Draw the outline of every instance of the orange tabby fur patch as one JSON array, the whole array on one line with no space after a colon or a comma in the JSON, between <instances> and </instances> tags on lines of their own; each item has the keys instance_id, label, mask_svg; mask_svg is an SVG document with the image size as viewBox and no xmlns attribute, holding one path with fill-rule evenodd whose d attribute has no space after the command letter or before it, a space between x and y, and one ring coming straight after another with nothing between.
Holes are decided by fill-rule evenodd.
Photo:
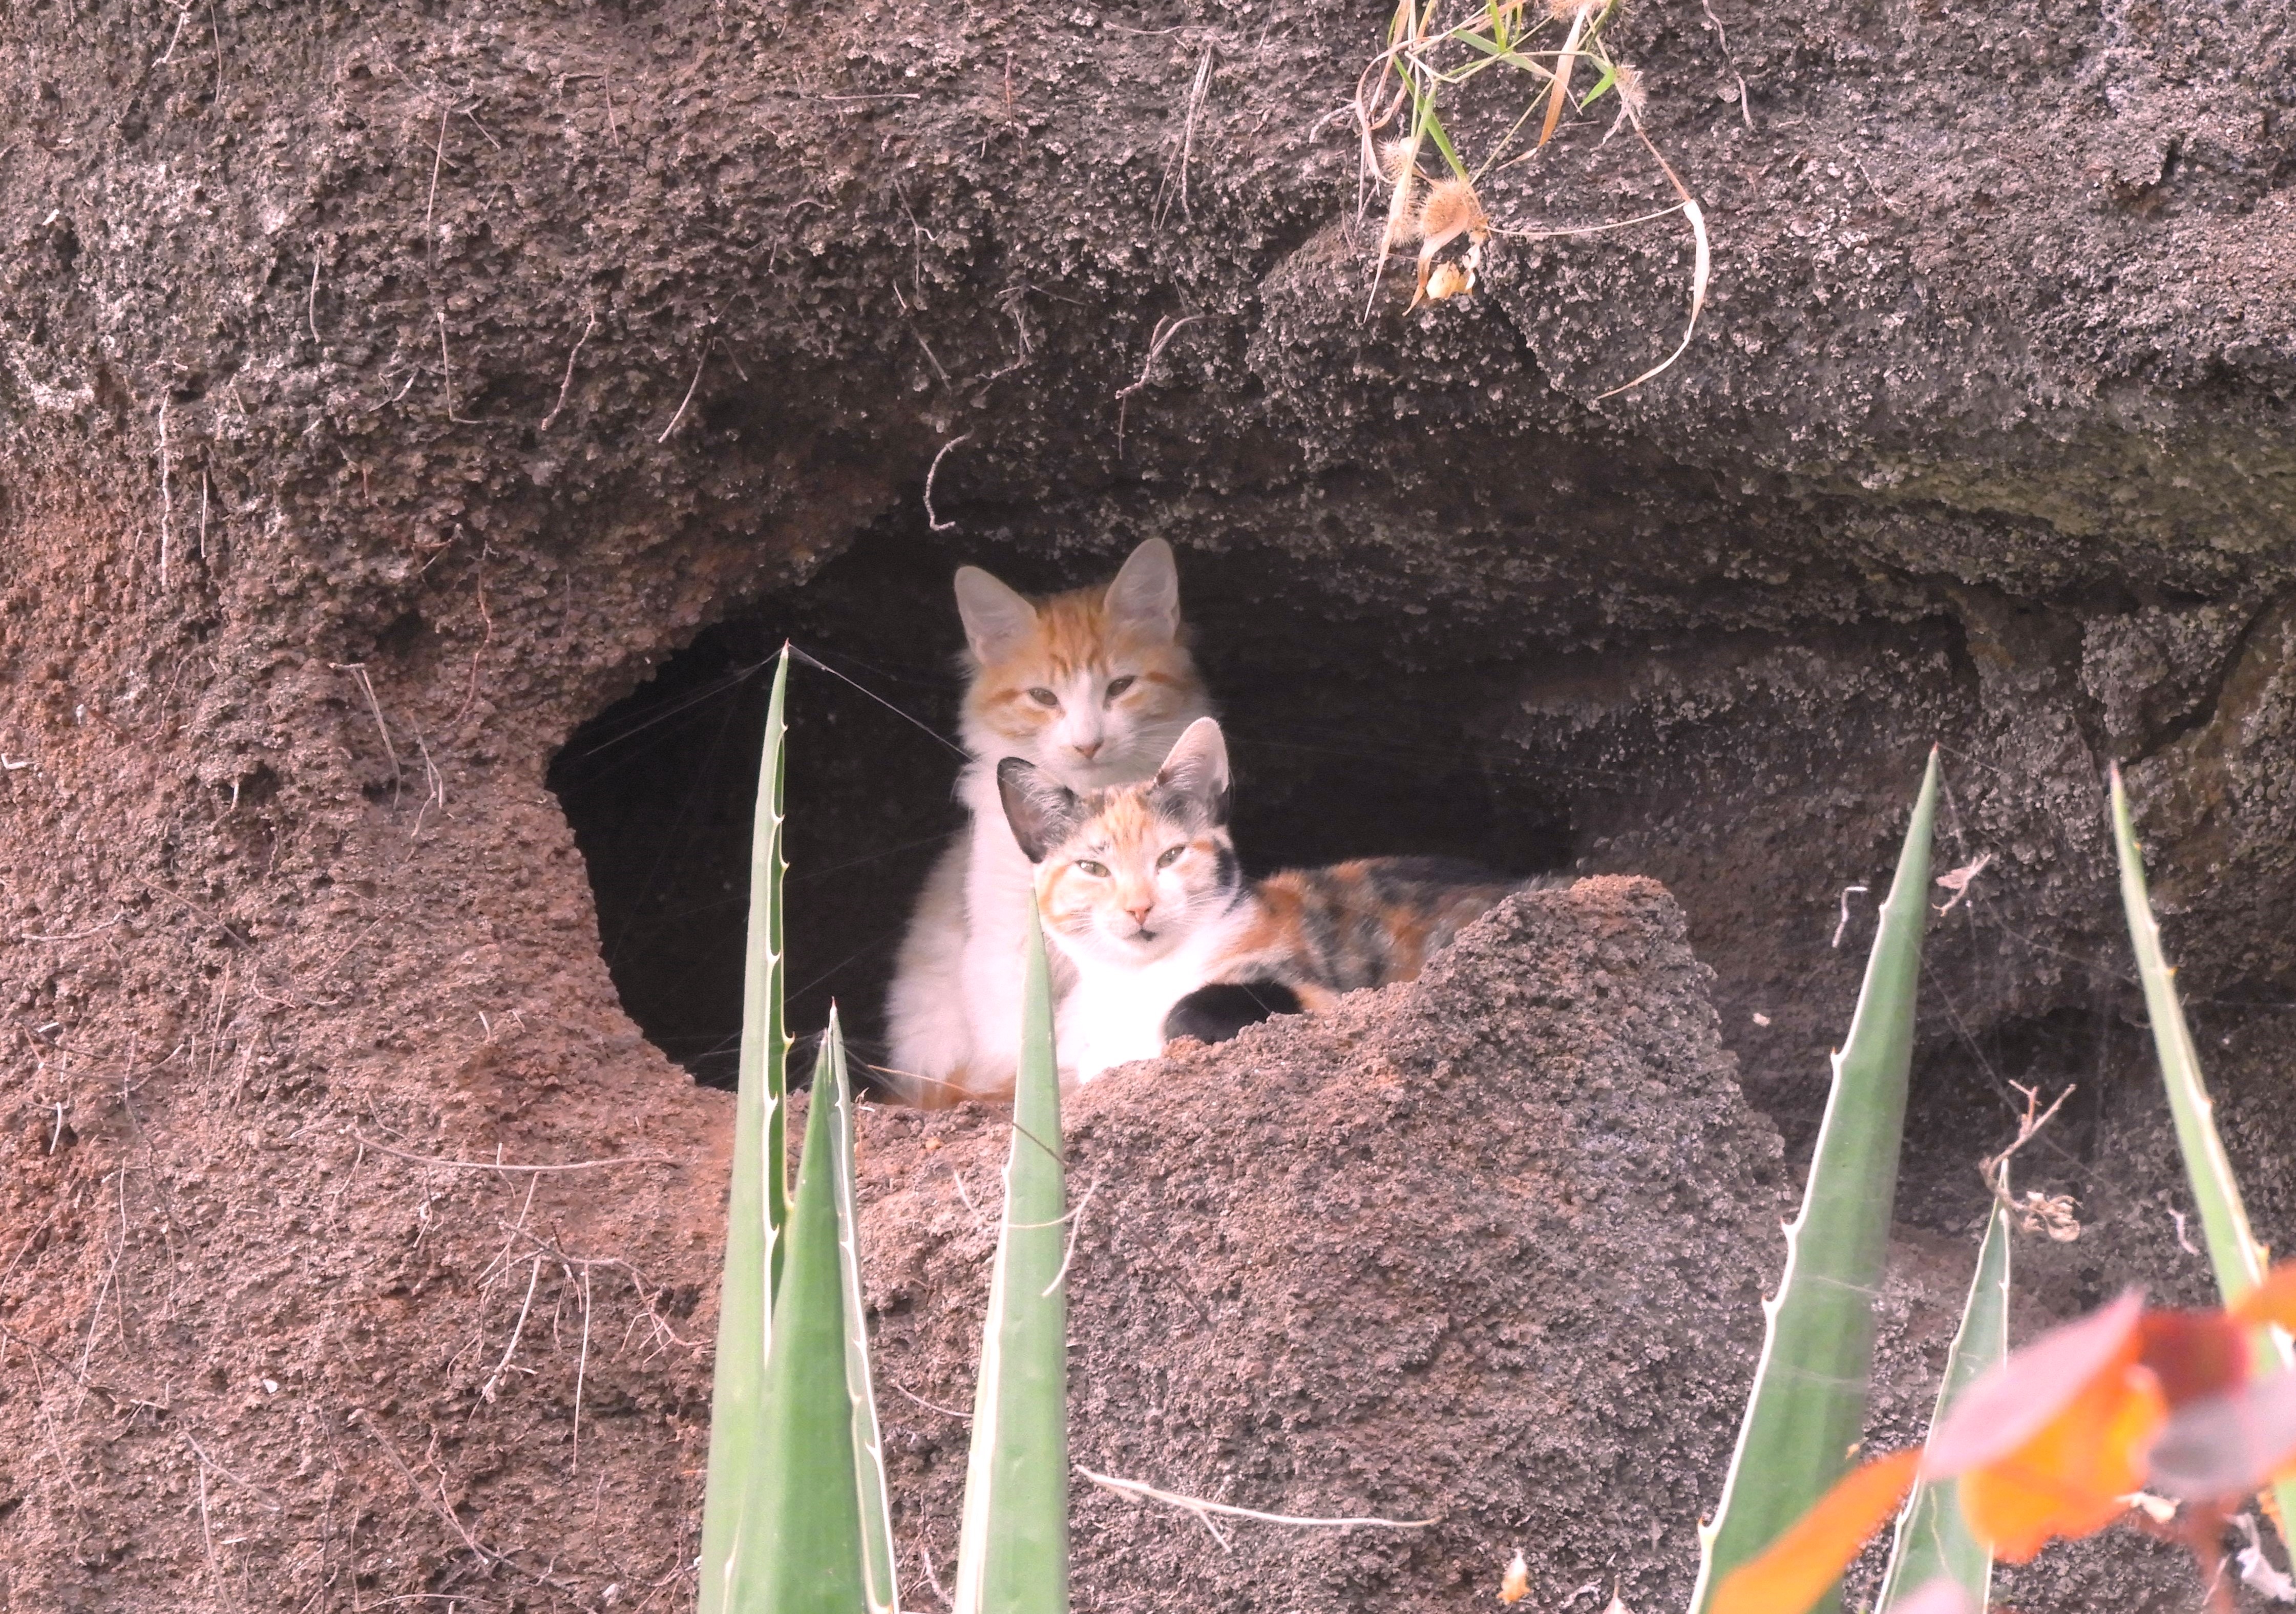
<instances>
[{"instance_id":1,"label":"orange tabby fur patch","mask_svg":"<svg viewBox=\"0 0 2296 1614\"><path fill-rule=\"evenodd\" d=\"M1168 722L1203 705L1204 694L1185 640L1158 642L1127 631L1111 617L1103 584L1036 601L1037 626L1025 641L991 664L980 667L966 698L968 717L1022 750L1058 716L1029 698L1031 687L1058 687L1082 671L1104 678L1119 660L1139 680L1117 700L1143 723Z\"/></svg>"}]
</instances>

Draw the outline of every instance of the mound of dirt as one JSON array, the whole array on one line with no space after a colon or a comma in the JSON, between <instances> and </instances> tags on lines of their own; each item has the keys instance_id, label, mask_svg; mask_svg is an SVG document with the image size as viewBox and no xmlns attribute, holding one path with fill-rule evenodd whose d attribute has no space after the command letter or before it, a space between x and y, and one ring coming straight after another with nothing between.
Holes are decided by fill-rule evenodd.
<instances>
[{"instance_id":1,"label":"mound of dirt","mask_svg":"<svg viewBox=\"0 0 2296 1614\"><path fill-rule=\"evenodd\" d=\"M1189 1516L1078 1484L1073 1525L1079 1609L1454 1609L1489 1594L1513 1551L1526 1551L1540 1608L1615 1573L1636 1608L1681 1602L1698 1560L1693 1526L1718 1492L1762 1330L1758 1302L1781 1257L1785 1182L1776 1131L1744 1103L1672 898L1648 880L1602 878L1509 898L1408 985L1352 996L1330 1018L1272 1020L1221 1046L1119 1071L1074 1095L1067 1110L1071 1200L1082 1207L1070 1275L1074 1457L1085 1468L1230 1504L1290 1515L1435 1519L1424 1528L1299 1529L1233 1520L1226 1553ZM953 1563L973 1380L1007 1126L995 1111L877 1113L862 1128L862 1168L882 1413L905 1543Z\"/></svg>"},{"instance_id":2,"label":"mound of dirt","mask_svg":"<svg viewBox=\"0 0 2296 1614\"><path fill-rule=\"evenodd\" d=\"M1784 1250L1780 1227L1799 1196L1774 1127L1746 1104L1675 900L1649 879L1597 877L1513 897L1470 929L1413 984L1350 995L1331 1017L1272 1020L1226 1045L1119 1070L1069 1098L1063 1121L1077 1229L1070 1272L1072 1455L1080 1469L1262 1513L1433 1521L1420 1528L1305 1528L1216 1515L1218 1546L1190 1513L1075 1481L1072 1534L1078 1610L1451 1610L1488 1599L1516 1550L1530 1565L1531 1609L1562 1610L1589 1586L1644 1611L1685 1608L1699 1559L1693 1525L1717 1503ZM916 1596L955 1561L981 1323L1010 1124L1003 1112L972 1106L953 1114L869 1111L861 1128L861 1175L880 1402L907 1583ZM1974 1264L1975 1237L1898 1239L1882 1297L1868 1441L1892 1448L1922 1438ZM2054 1550L2000 1582L2019 1607L2138 1610L2188 1606L2196 1583L2177 1550L2123 1533ZM1850 1582L1868 1593L1882 1564L1877 1546ZM2021 1300L2021 1339L2053 1319Z\"/></svg>"}]
</instances>

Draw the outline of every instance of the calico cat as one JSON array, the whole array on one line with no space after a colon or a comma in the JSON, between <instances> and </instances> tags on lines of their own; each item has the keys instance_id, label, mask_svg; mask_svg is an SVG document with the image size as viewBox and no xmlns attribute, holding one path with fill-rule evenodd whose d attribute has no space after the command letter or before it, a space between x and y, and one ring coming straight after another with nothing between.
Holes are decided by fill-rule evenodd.
<instances>
[{"instance_id":1,"label":"calico cat","mask_svg":"<svg viewBox=\"0 0 2296 1614\"><path fill-rule=\"evenodd\" d=\"M1229 773L1224 739L1217 721L1202 717L1191 725L1152 778L1137 784L1081 794L1021 758L1006 759L997 769L1004 807L1018 844L1036 864L1035 887L1046 938L1074 972L1058 1012L1058 1057L1063 1074L1086 1083L1117 1063L1156 1056L1174 1036L1215 1042L1273 1012L1326 1012L1342 992L1415 979L1429 955L1521 884L1453 859L1386 856L1244 881L1227 831Z\"/></svg>"},{"instance_id":2,"label":"calico cat","mask_svg":"<svg viewBox=\"0 0 2296 1614\"><path fill-rule=\"evenodd\" d=\"M972 821L943 854L922 889L898 954L888 1003L890 1065L914 1101L930 1106L1009 1093L1016 1071L1032 863L1015 840L1000 800L997 762L1019 758L1059 788L1095 793L1151 776L1184 729L1211 709L1185 643L1172 548L1152 538L1136 547L1111 582L1033 602L976 567L958 569L954 586L968 643L961 737L972 759L956 784Z\"/></svg>"}]
</instances>

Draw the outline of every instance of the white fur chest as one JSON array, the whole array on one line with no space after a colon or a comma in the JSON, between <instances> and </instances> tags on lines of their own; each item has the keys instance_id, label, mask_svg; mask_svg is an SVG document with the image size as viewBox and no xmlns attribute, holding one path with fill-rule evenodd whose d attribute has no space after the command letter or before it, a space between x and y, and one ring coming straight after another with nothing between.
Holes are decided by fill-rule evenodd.
<instances>
[{"instance_id":1,"label":"white fur chest","mask_svg":"<svg viewBox=\"0 0 2296 1614\"><path fill-rule=\"evenodd\" d=\"M1090 954L1063 949L1077 970L1077 979L1060 1006L1058 1036L1060 1067L1080 1084L1091 1081L1115 1065L1161 1055L1164 1020L1178 999L1207 983L1212 965L1228 951L1245 918L1238 913L1207 925L1164 957L1136 964L1117 963Z\"/></svg>"},{"instance_id":2,"label":"white fur chest","mask_svg":"<svg viewBox=\"0 0 2296 1614\"><path fill-rule=\"evenodd\" d=\"M1034 899L1032 865L1015 840L998 800L993 769L978 763L966 769L958 791L973 814L965 887L966 930L961 971L970 1045L970 1061L986 1086L1010 1076L1017 1065L1028 929Z\"/></svg>"}]
</instances>

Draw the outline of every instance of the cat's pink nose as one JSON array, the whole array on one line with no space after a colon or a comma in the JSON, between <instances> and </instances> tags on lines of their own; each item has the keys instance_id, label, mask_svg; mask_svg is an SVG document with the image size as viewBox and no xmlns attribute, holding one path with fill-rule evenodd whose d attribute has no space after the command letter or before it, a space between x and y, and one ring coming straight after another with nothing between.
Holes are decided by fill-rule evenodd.
<instances>
[{"instance_id":1,"label":"cat's pink nose","mask_svg":"<svg viewBox=\"0 0 2296 1614\"><path fill-rule=\"evenodd\" d=\"M1092 759L1102 747L1103 741L1098 739L1091 741L1077 743L1072 748L1079 757L1086 760Z\"/></svg>"},{"instance_id":2,"label":"cat's pink nose","mask_svg":"<svg viewBox=\"0 0 2296 1614\"><path fill-rule=\"evenodd\" d=\"M1147 919L1154 905L1152 898L1135 905L1126 904L1125 911L1134 919L1136 928L1145 930Z\"/></svg>"}]
</instances>

